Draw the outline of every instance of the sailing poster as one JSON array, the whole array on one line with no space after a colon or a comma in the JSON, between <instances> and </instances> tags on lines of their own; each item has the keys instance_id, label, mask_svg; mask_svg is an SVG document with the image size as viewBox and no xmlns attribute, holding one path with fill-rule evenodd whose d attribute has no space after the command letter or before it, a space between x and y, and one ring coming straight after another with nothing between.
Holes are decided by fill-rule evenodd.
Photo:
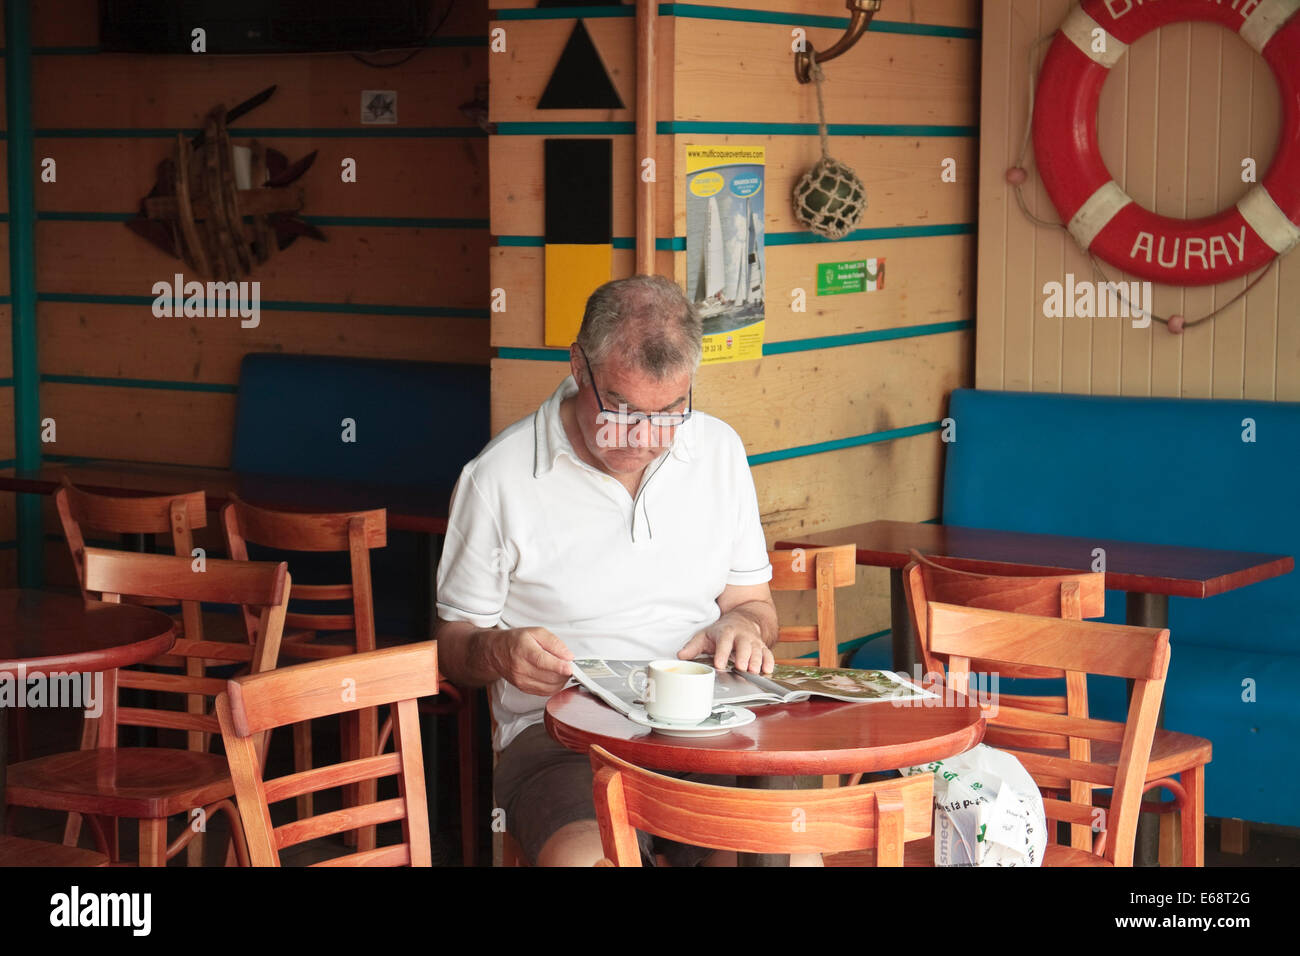
<instances>
[{"instance_id":1,"label":"sailing poster","mask_svg":"<svg viewBox=\"0 0 1300 956\"><path fill-rule=\"evenodd\" d=\"M703 320L703 364L756 359L761 357L765 314L764 186L765 147L686 146L686 199L687 293Z\"/></svg>"}]
</instances>

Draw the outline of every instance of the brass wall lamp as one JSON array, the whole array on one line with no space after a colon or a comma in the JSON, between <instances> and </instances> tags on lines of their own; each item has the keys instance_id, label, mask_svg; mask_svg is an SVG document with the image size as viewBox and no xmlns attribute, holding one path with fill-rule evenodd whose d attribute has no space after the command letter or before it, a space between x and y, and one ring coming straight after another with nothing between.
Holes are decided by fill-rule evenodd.
<instances>
[{"instance_id":1,"label":"brass wall lamp","mask_svg":"<svg viewBox=\"0 0 1300 956\"><path fill-rule=\"evenodd\" d=\"M846 33L832 46L823 52L812 51L811 56L808 51L796 52L794 60L796 77L799 83L806 84L811 81L811 73L812 54L818 64L822 64L837 57L852 48L868 26L874 14L880 10L882 0L845 0L845 5L851 17Z\"/></svg>"}]
</instances>

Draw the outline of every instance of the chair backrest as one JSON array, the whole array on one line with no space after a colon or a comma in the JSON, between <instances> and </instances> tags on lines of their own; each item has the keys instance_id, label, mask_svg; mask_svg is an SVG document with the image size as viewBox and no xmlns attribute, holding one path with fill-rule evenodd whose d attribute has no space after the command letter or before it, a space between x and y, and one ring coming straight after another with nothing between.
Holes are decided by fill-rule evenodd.
<instances>
[{"instance_id":1,"label":"chair backrest","mask_svg":"<svg viewBox=\"0 0 1300 956\"><path fill-rule=\"evenodd\" d=\"M876 865L902 866L905 842L924 838L931 833L933 778L927 774L857 786L816 790L752 790L702 784L668 777L638 767L612 755L597 745L589 750L594 774L595 805L605 856L617 866L641 866L636 829L695 846L754 853L796 853L835 852L876 848Z\"/></svg>"},{"instance_id":2,"label":"chair backrest","mask_svg":"<svg viewBox=\"0 0 1300 956\"><path fill-rule=\"evenodd\" d=\"M1113 764L1020 750L1011 750L1041 787L1058 788L1060 780L1113 789L1109 813L1075 801L1043 800L1048 819L1092 826L1105 821L1093 851L1115 865L1131 866L1138 815L1170 656L1168 630L1033 616L930 602L927 609L928 637L934 652L948 655L948 683L959 693L969 690L972 659L1128 678L1134 682L1127 720L1123 723L1017 708L1000 701L985 710L990 725L1121 744L1117 763Z\"/></svg>"},{"instance_id":3,"label":"chair backrest","mask_svg":"<svg viewBox=\"0 0 1300 956\"><path fill-rule=\"evenodd\" d=\"M349 556L351 581L338 584L296 584L293 596L296 601L348 601L351 613L316 613L289 611L286 620L287 628L315 631L355 631L358 651L374 650L375 644L375 626L369 550L386 547L386 509L323 514L286 512L257 507L233 497L222 510L222 519L231 558L238 560L248 560L248 543L286 551L313 552L346 552ZM246 617L250 632L254 622Z\"/></svg>"},{"instance_id":4,"label":"chair backrest","mask_svg":"<svg viewBox=\"0 0 1300 956\"><path fill-rule=\"evenodd\" d=\"M933 602L1077 620L1102 617L1105 612L1105 573L1085 572L1050 575L1017 574L993 575L962 570L959 561L922 556L913 551L913 561L904 569L903 578L919 652L927 672L943 674L943 661L929 646L926 636L926 605ZM1060 670L1025 668L1009 672L1005 676L1044 677L1061 677Z\"/></svg>"},{"instance_id":5,"label":"chair backrest","mask_svg":"<svg viewBox=\"0 0 1300 956\"><path fill-rule=\"evenodd\" d=\"M121 535L130 534L148 535L169 534L175 555L189 557L193 554L193 530L204 528L207 523L206 495L203 491L174 495L137 497L100 495L76 488L65 475L54 495L56 508L84 597L85 592L83 555L87 531Z\"/></svg>"},{"instance_id":6,"label":"chair backrest","mask_svg":"<svg viewBox=\"0 0 1300 956\"><path fill-rule=\"evenodd\" d=\"M351 854L314 865L332 866L394 865L431 866L431 853L417 699L438 693L436 643L431 641L286 667L270 673L233 678L217 701L217 711L253 866L280 866L279 850L315 838L393 821L402 820L402 843ZM394 705L394 751L265 781L258 753L259 739L272 728L383 705ZM269 813L269 804L305 794L396 774L400 796L305 818L275 828Z\"/></svg>"},{"instance_id":7,"label":"chair backrest","mask_svg":"<svg viewBox=\"0 0 1300 956\"><path fill-rule=\"evenodd\" d=\"M807 664L808 660L797 658L800 653L817 652L818 667L839 667L841 660L837 642L834 588L851 586L855 583L856 565L856 546L851 544L824 548L769 551L769 558L773 571L770 587L772 591L816 591L817 624L813 626L784 626L779 628L778 646L783 655L777 663L794 664Z\"/></svg>"},{"instance_id":8,"label":"chair backrest","mask_svg":"<svg viewBox=\"0 0 1300 956\"><path fill-rule=\"evenodd\" d=\"M204 641L201 619L178 640L164 660L178 661L188 669L183 675L122 669L107 672L98 736L98 747L116 747L116 727L128 725L173 729L206 735L218 732L217 722L207 709L180 711L160 707L121 707L118 702L117 688L135 688L194 698L213 697L225 688L222 680L194 675L190 662L247 663L253 673L273 669L277 660L291 583L285 564L206 559L202 570L198 570L190 557L142 554L94 548L84 548L84 583L87 591L107 602L118 603L125 594L192 602L236 604L257 617L258 624L251 644Z\"/></svg>"}]
</instances>

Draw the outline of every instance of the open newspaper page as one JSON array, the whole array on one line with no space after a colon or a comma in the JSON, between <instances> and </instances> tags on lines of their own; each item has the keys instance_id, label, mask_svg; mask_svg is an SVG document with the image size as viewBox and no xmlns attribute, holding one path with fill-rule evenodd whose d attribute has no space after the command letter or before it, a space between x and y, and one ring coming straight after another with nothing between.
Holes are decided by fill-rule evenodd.
<instances>
[{"instance_id":1,"label":"open newspaper page","mask_svg":"<svg viewBox=\"0 0 1300 956\"><path fill-rule=\"evenodd\" d=\"M818 696L849 702L889 700L894 701L935 697L933 693L890 671L820 668L822 667L778 665L771 675L764 676L735 671L716 671L714 687L714 704L739 704L792 703ZM643 703L629 681L632 673L645 667L650 661L599 659L580 659L573 661L574 678L595 695L624 714L643 710ZM711 663L710 659L702 658L703 663Z\"/></svg>"},{"instance_id":2,"label":"open newspaper page","mask_svg":"<svg viewBox=\"0 0 1300 956\"><path fill-rule=\"evenodd\" d=\"M578 659L573 662L573 675L576 680L598 697L624 714L644 710L643 703L629 682L630 675L651 662L645 661L598 659ZM755 675L718 671L715 676L714 689L714 704L733 704L778 703L786 700L786 691L765 681L761 685Z\"/></svg>"},{"instance_id":3,"label":"open newspaper page","mask_svg":"<svg viewBox=\"0 0 1300 956\"><path fill-rule=\"evenodd\" d=\"M812 696L820 696L848 702L860 702L886 700L896 701L938 697L935 693L924 689L911 681L892 671L785 665L777 665L772 674L764 678L747 675L754 683L772 684L775 691L787 702Z\"/></svg>"}]
</instances>

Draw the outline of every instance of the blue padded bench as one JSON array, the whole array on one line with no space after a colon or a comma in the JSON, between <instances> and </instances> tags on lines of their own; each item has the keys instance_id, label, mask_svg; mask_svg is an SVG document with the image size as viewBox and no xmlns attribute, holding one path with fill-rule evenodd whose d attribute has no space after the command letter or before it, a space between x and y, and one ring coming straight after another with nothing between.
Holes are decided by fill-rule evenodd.
<instances>
[{"instance_id":1,"label":"blue padded bench","mask_svg":"<svg viewBox=\"0 0 1300 956\"><path fill-rule=\"evenodd\" d=\"M401 485L419 485L444 495L453 487L464 464L476 455L489 439L489 369L485 366L275 353L254 353L244 356L240 369L232 466L236 472ZM414 634L422 613L414 598L431 585L427 564L437 556L421 559L415 534L390 531L388 547L373 554L377 625L382 633ZM312 579L329 572L298 556L290 566L306 570ZM354 419L356 442L342 442L344 418Z\"/></svg>"},{"instance_id":2,"label":"blue padded bench","mask_svg":"<svg viewBox=\"0 0 1300 956\"><path fill-rule=\"evenodd\" d=\"M1300 465L1300 403L1090 396L960 389L952 393L949 415L955 420L956 441L946 446L943 524L1287 555L1300 552L1300 509L1295 498ZM1166 728L1209 738L1215 751L1206 775L1206 814L1300 827L1300 807L1285 769L1300 763L1300 574L1290 573L1206 599L1170 598L1171 663L1165 692ZM1123 719L1123 682L1103 678L1089 684L1093 709L1099 716ZM1126 606L1122 593L1108 592L1106 620L1123 623ZM1255 442L1243 442L1243 419L1254 419ZM1246 678L1254 680L1254 702L1244 700Z\"/></svg>"}]
</instances>

